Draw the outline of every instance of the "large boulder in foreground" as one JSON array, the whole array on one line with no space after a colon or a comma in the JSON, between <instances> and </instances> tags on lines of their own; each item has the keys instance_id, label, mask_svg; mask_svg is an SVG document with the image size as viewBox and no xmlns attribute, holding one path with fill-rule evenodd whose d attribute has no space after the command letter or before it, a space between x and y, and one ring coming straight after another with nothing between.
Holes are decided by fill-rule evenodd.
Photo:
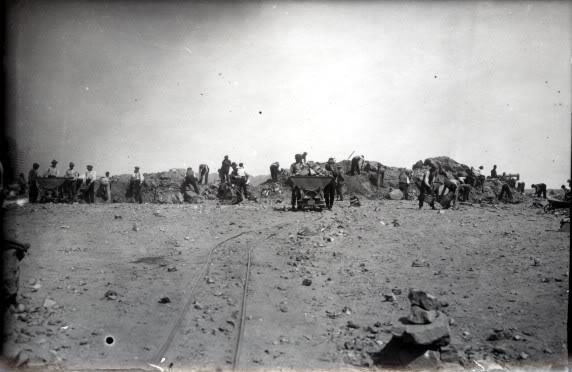
<instances>
[{"instance_id":1,"label":"large boulder in foreground","mask_svg":"<svg viewBox=\"0 0 572 372\"><path fill-rule=\"evenodd\" d=\"M404 343L422 346L444 346L450 344L450 333L448 317L444 314L437 311L437 315L431 324L408 324L395 326L392 330L393 336L401 339Z\"/></svg>"}]
</instances>

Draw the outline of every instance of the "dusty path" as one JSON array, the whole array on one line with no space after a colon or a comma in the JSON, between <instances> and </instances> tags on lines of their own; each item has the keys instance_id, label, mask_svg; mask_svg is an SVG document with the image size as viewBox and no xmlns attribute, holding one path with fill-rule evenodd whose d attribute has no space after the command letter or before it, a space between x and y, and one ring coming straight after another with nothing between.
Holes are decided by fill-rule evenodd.
<instances>
[{"instance_id":1,"label":"dusty path","mask_svg":"<svg viewBox=\"0 0 572 372\"><path fill-rule=\"evenodd\" d=\"M240 368L347 368L351 366L371 366L370 353L378 351L389 341L391 326L408 313L407 290L411 287L423 288L450 303L445 310L456 324L451 327L453 342L468 359L492 358L502 365L563 366L566 360L566 315L568 299L569 233L551 232L558 227L558 218L518 205L485 208L466 206L457 211L418 211L413 201L365 201L360 209L336 204L333 212L315 213L277 212L268 203L217 207L214 202L200 205L35 205L8 212L6 233L33 246L29 254L21 264L20 300L27 307L23 314L8 314L11 324L6 345L8 355L20 352L29 356L31 366L59 365L68 368L149 368L170 333L211 250L222 240L247 232L215 249L205 279L199 282L195 298L163 357L163 368L173 362L173 369L230 367L240 313L248 249L260 242L252 251L252 265ZM492 342L485 339L500 326L519 336L510 340ZM395 302L386 302L384 294L402 291ZM158 303L162 297L169 297L171 303ZM429 266L412 267L413 260ZM348 320L360 326L356 329L347 326ZM304 279L311 279L311 285L302 285ZM277 234L261 242L270 233Z\"/></svg>"}]
</instances>

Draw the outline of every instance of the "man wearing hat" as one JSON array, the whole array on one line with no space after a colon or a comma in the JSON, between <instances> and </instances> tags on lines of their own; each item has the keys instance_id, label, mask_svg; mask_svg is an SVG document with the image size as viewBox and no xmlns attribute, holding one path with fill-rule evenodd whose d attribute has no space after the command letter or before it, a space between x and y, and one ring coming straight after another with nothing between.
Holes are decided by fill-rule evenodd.
<instances>
[{"instance_id":1,"label":"man wearing hat","mask_svg":"<svg viewBox=\"0 0 572 372\"><path fill-rule=\"evenodd\" d=\"M302 155L296 153L295 158L295 163L291 164L290 168L290 172L291 176L295 176L300 174L307 166L307 165L302 162ZM296 186L292 184L291 186L292 188L292 194L291 201L292 211L296 211L295 210L297 199L297 194L299 194L299 190Z\"/></svg>"},{"instance_id":2,"label":"man wearing hat","mask_svg":"<svg viewBox=\"0 0 572 372\"><path fill-rule=\"evenodd\" d=\"M326 206L327 209L331 210L334 202L336 190L338 170L335 167L335 162L333 158L329 158L327 164L325 165L325 169L331 177L333 177L332 181L327 185L325 186L324 190L324 194Z\"/></svg>"},{"instance_id":3,"label":"man wearing hat","mask_svg":"<svg viewBox=\"0 0 572 372\"><path fill-rule=\"evenodd\" d=\"M277 182L277 179L279 171L279 166L280 166L279 162L275 162L271 164L270 167L271 178L273 182Z\"/></svg>"},{"instance_id":4,"label":"man wearing hat","mask_svg":"<svg viewBox=\"0 0 572 372\"><path fill-rule=\"evenodd\" d=\"M131 194L135 202L139 203L140 205L142 202L141 189L144 181L144 177L142 173L140 173L140 167L135 165L134 172L131 176L130 181L130 186Z\"/></svg>"},{"instance_id":5,"label":"man wearing hat","mask_svg":"<svg viewBox=\"0 0 572 372\"><path fill-rule=\"evenodd\" d=\"M33 167L29 172L28 180L29 188L29 202L31 203L35 203L38 197L39 191L37 186L36 179L40 177L38 171L39 167L39 163L33 163Z\"/></svg>"},{"instance_id":6,"label":"man wearing hat","mask_svg":"<svg viewBox=\"0 0 572 372\"><path fill-rule=\"evenodd\" d=\"M93 169L93 165L87 165L87 170L88 170L85 174L85 180L86 190L84 194L84 198L87 203L94 203L95 201L95 189L96 173Z\"/></svg>"},{"instance_id":7,"label":"man wearing hat","mask_svg":"<svg viewBox=\"0 0 572 372\"><path fill-rule=\"evenodd\" d=\"M360 155L362 156L354 156L356 157L352 158L351 169L351 175L353 176L357 172L358 175L361 174L361 170L363 166L364 160L364 155Z\"/></svg>"},{"instance_id":8,"label":"man wearing hat","mask_svg":"<svg viewBox=\"0 0 572 372\"><path fill-rule=\"evenodd\" d=\"M68 200L68 203L73 203L76 199L76 191L77 181L79 174L74 168L74 163L70 161L69 165L69 169L66 171L64 176L65 180L63 186L64 193Z\"/></svg>"},{"instance_id":9,"label":"man wearing hat","mask_svg":"<svg viewBox=\"0 0 572 372\"><path fill-rule=\"evenodd\" d=\"M56 166L58 162L56 160L52 160L51 165L46 171L43 176L45 178L53 178L58 177L59 173L59 171L57 167Z\"/></svg>"},{"instance_id":10,"label":"man wearing hat","mask_svg":"<svg viewBox=\"0 0 572 372\"><path fill-rule=\"evenodd\" d=\"M229 175L230 169L232 162L229 160L228 155L225 155L221 166L221 173L222 179L221 177L221 182L230 182L230 178Z\"/></svg>"}]
</instances>

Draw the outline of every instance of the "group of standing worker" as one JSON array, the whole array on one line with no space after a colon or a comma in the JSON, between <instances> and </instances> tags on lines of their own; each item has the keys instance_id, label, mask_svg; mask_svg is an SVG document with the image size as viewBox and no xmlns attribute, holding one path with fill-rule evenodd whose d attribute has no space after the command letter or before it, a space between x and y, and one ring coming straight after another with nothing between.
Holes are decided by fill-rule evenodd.
<instances>
[{"instance_id":1,"label":"group of standing worker","mask_svg":"<svg viewBox=\"0 0 572 372\"><path fill-rule=\"evenodd\" d=\"M95 203L95 199L96 195L100 197L106 202L112 202L111 189L111 180L109 172L105 172L105 176L99 178L99 188L96 193L95 186L97 178L97 174L92 165L86 165L87 171L81 175L75 168L75 164L71 161L63 175L64 180L60 188L62 199L68 203L72 203L76 202L79 194L80 200L88 204ZM34 163L31 170L29 171L27 184L28 188L28 198L31 203L37 202L39 195L39 191L37 181L42 178L56 178L60 177L60 172L57 166L58 162L56 160L52 160L51 164L42 175L39 171L40 164ZM135 202L142 203L141 189L144 177L140 171L137 165L130 179L128 194L132 196ZM19 178L24 178L22 174Z\"/></svg>"}]
</instances>

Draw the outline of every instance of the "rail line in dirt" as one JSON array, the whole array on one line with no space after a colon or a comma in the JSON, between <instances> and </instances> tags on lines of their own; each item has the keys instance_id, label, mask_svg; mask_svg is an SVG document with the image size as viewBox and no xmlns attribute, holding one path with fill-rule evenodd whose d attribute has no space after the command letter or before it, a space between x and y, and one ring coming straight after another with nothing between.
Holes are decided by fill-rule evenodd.
<instances>
[{"instance_id":1,"label":"rail line in dirt","mask_svg":"<svg viewBox=\"0 0 572 372\"><path fill-rule=\"evenodd\" d=\"M211 248L205 261L202 269L194 280L184 305L179 314L168 335L155 355L149 362L148 365L159 369L165 369L160 366L166 353L170 348L177 332L179 332L183 321L189 312L190 305L196 300L201 281L205 280L207 276L217 250L240 237L245 235L259 233L266 230L276 230L296 223L299 221L292 221L290 222L283 222L258 229L247 230L235 235L229 237L218 243ZM248 294L249 282L251 277L252 253L258 246L269 239L278 235L278 232L273 232L253 242L247 243L246 262L239 262L238 265L246 267L241 297L240 314L238 323L236 327L235 341L232 349L231 366L232 370L238 370L240 359L240 353L243 342L243 335L245 326L246 310L248 299ZM312 223L321 220L322 216L312 220Z\"/></svg>"}]
</instances>

